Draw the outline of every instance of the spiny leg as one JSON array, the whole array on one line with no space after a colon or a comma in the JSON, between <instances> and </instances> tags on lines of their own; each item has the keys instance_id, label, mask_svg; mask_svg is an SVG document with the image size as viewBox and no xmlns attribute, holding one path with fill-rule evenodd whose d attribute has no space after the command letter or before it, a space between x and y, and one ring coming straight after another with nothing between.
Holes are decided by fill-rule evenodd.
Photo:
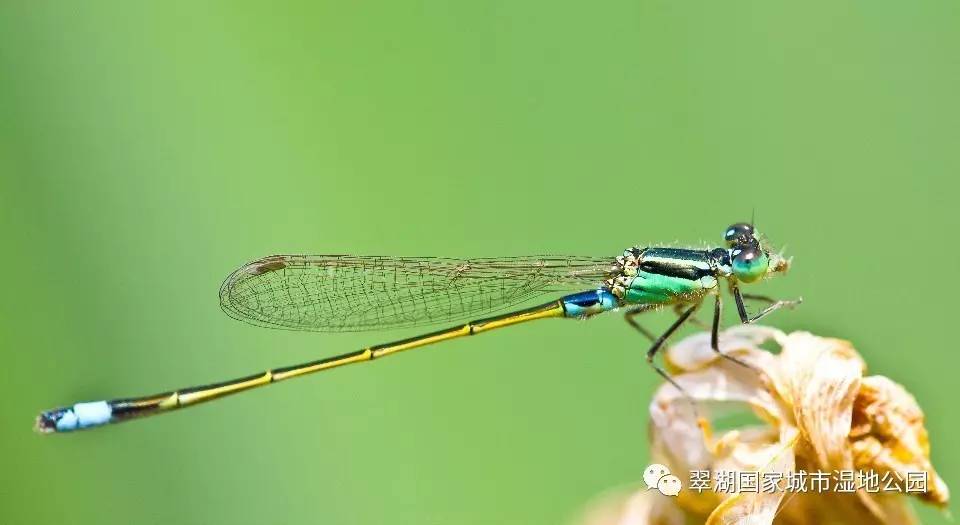
<instances>
[{"instance_id":1,"label":"spiny leg","mask_svg":"<svg viewBox=\"0 0 960 525\"><path fill-rule=\"evenodd\" d=\"M689 319L689 322L693 324L699 328L703 330L709 330L711 326L705 323L696 316L694 316ZM686 305L683 303L677 303L674 307L675 314L679 316L682 315Z\"/></svg>"},{"instance_id":2,"label":"spiny leg","mask_svg":"<svg viewBox=\"0 0 960 525\"><path fill-rule=\"evenodd\" d=\"M740 293L744 300L752 300L764 302L770 304L776 303L777 300L765 295L746 293Z\"/></svg>"},{"instance_id":3,"label":"spiny leg","mask_svg":"<svg viewBox=\"0 0 960 525\"><path fill-rule=\"evenodd\" d=\"M748 294L742 294L737 286L732 284L731 291L734 297L740 319L743 324L751 324L756 322L772 312L784 307L793 307L803 302L802 298L797 300L777 300L764 296ZM771 303L755 316L750 317L747 313L743 302L744 298L763 301Z\"/></svg>"},{"instance_id":4,"label":"spiny leg","mask_svg":"<svg viewBox=\"0 0 960 525\"><path fill-rule=\"evenodd\" d=\"M656 341L657 337L650 331L638 323L634 318L643 313L655 310L659 307L656 305L642 305L630 309L624 314L624 318L628 324L639 332L652 342ZM678 317L683 315L687 305L683 303L677 303L674 308L674 312ZM688 321L705 330L709 329L708 325L704 323L696 317L691 317Z\"/></svg>"},{"instance_id":5,"label":"spiny leg","mask_svg":"<svg viewBox=\"0 0 960 525\"><path fill-rule=\"evenodd\" d=\"M764 302L770 305L774 305L780 303L775 309L782 307L792 308L802 303L803 301L802 297L795 300L779 300L763 295L742 293L742 297L746 300L752 300Z\"/></svg>"},{"instance_id":6,"label":"spiny leg","mask_svg":"<svg viewBox=\"0 0 960 525\"><path fill-rule=\"evenodd\" d=\"M737 364L758 372L760 371L752 365L738 358L721 351L719 347L719 328L722 311L722 300L721 295L718 291L715 296L715 306L711 331L711 346L714 351L721 356Z\"/></svg>"},{"instance_id":7,"label":"spiny leg","mask_svg":"<svg viewBox=\"0 0 960 525\"><path fill-rule=\"evenodd\" d=\"M699 307L701 303L699 301L684 311L666 331L655 340L647 352L646 357L647 361L659 375L678 389L691 405L695 418L700 419L696 404L693 398L662 368L655 363L654 359L657 353L669 337L681 327Z\"/></svg>"},{"instance_id":8,"label":"spiny leg","mask_svg":"<svg viewBox=\"0 0 960 525\"><path fill-rule=\"evenodd\" d=\"M639 324L634 318L638 315L647 312L655 310L657 306L651 305L642 305L630 309L623 315L626 322L652 342L656 341L656 336L651 332Z\"/></svg>"},{"instance_id":9,"label":"spiny leg","mask_svg":"<svg viewBox=\"0 0 960 525\"><path fill-rule=\"evenodd\" d=\"M802 299L796 300L779 300L770 305L749 320L751 324L758 321L767 315L783 307L791 308L801 303Z\"/></svg>"}]
</instances>

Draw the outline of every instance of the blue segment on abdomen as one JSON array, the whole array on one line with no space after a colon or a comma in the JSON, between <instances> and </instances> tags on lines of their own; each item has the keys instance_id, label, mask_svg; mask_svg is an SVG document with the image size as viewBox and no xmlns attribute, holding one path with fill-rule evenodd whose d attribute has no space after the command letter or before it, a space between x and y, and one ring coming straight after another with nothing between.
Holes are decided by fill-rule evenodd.
<instances>
[{"instance_id":1,"label":"blue segment on abdomen","mask_svg":"<svg viewBox=\"0 0 960 525\"><path fill-rule=\"evenodd\" d=\"M564 309L566 317L586 317L612 310L620 306L618 298L609 291L603 288L595 290L582 292L565 296L561 299Z\"/></svg>"},{"instance_id":2,"label":"blue segment on abdomen","mask_svg":"<svg viewBox=\"0 0 960 525\"><path fill-rule=\"evenodd\" d=\"M66 409L62 409L62 412L54 415L56 430L62 432L86 428L105 424L111 421L112 413L112 409L107 401L99 401L98 402L82 403L75 404L74 406Z\"/></svg>"}]
</instances>

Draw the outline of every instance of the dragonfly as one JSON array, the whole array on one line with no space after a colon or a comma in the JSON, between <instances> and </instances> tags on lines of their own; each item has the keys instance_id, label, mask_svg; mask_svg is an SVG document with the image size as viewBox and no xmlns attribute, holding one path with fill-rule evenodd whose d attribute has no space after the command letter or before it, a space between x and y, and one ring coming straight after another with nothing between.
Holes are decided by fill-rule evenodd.
<instances>
[{"instance_id":1,"label":"dragonfly","mask_svg":"<svg viewBox=\"0 0 960 525\"><path fill-rule=\"evenodd\" d=\"M231 380L144 396L79 403L42 412L34 425L42 433L60 433L90 428L173 411L259 387L355 363L367 362L416 348L541 319L556 318L583 319L614 310L624 309L627 322L652 342L645 359L658 374L683 392L682 388L654 359L669 337L682 327L711 295L715 298L710 341L715 352L746 367L750 365L720 351L718 337L722 308L721 282L726 282L742 324L754 323L775 310L800 303L740 292L742 287L788 271L791 260L769 250L766 241L750 223L734 223L724 231L725 247L704 250L667 247L632 247L616 257L539 256L462 259L337 255L273 255L243 265L228 276L219 290L222 309L231 317L257 326L298 331L353 332L417 327L460 321L475 316L487 316L447 328L314 361L274 369ZM672 307L678 318L658 337L635 320L639 314ZM532 307L521 306L549 293L557 294L580 290ZM748 315L744 300L760 300L767 306L753 316Z\"/></svg>"}]
</instances>

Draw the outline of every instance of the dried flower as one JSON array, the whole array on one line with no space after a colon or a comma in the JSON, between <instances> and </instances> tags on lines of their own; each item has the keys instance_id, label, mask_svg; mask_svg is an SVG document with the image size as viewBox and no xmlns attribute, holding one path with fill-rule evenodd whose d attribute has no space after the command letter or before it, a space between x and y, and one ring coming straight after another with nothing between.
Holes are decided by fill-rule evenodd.
<instances>
[{"instance_id":1,"label":"dried flower","mask_svg":"<svg viewBox=\"0 0 960 525\"><path fill-rule=\"evenodd\" d=\"M865 376L865 363L849 342L800 332L788 334L768 327L738 326L721 333L720 348L758 369L762 374L719 356L711 349L709 334L692 335L667 350L666 361L676 380L714 422L739 412L752 412L755 422L715 433L706 418L698 421L689 402L674 386L663 384L650 405L652 462L664 464L685 483L678 497L667 497L655 490L645 490L597 504L585 522L589 525L682 525L690 523L725 524L907 524L916 522L907 500L908 494L944 508L949 500L948 488L930 463L928 438L922 413L914 398L901 386L883 376ZM771 340L782 349L777 355L760 347ZM703 483L691 487L690 481L699 477ZM737 475L737 480L719 478L728 474Z\"/></svg>"}]
</instances>

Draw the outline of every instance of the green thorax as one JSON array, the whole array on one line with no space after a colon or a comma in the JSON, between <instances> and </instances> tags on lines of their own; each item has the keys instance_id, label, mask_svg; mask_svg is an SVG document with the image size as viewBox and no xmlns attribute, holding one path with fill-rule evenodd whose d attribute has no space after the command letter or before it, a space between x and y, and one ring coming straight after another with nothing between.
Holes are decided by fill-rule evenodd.
<instances>
[{"instance_id":1,"label":"green thorax","mask_svg":"<svg viewBox=\"0 0 960 525\"><path fill-rule=\"evenodd\" d=\"M709 251L668 248L648 248L628 250L617 260L622 269L620 276L611 279L608 284L613 293L629 304L665 304L695 300L717 286L718 265Z\"/></svg>"}]
</instances>

